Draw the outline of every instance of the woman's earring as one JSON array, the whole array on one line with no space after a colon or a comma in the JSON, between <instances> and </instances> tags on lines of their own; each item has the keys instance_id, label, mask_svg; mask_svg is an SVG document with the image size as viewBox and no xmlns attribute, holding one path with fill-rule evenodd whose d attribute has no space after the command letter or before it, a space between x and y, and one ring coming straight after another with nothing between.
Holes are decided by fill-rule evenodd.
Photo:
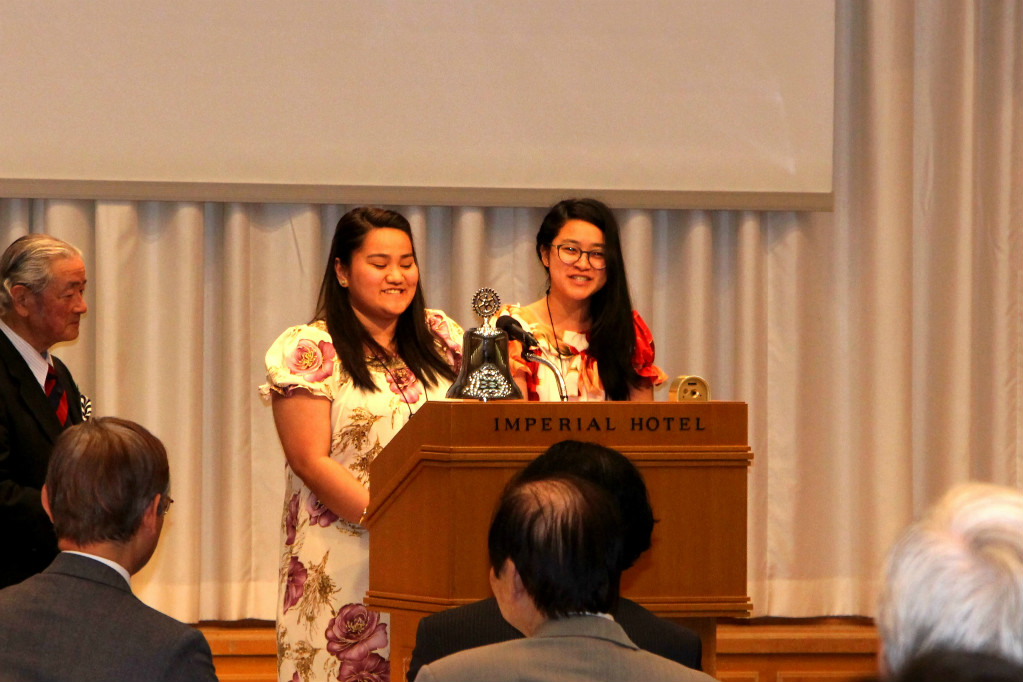
<instances>
[{"instance_id":1,"label":"woman's earring","mask_svg":"<svg viewBox=\"0 0 1023 682\"><path fill-rule=\"evenodd\" d=\"M347 279L341 279L340 281L340 285L343 287L347 287L348 286L348 282Z\"/></svg>"}]
</instances>

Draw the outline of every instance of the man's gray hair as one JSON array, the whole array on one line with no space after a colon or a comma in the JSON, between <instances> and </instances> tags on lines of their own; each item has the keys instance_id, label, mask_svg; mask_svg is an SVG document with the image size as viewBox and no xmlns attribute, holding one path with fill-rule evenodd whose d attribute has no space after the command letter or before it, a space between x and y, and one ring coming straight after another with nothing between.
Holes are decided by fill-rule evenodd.
<instances>
[{"instance_id":1,"label":"man's gray hair","mask_svg":"<svg viewBox=\"0 0 1023 682\"><path fill-rule=\"evenodd\" d=\"M36 295L42 293L50 282L52 275L51 263L58 258L82 257L80 250L74 246L57 238L43 234L34 234L20 237L7 248L0 259L0 316L6 316L13 308L12 290L15 285L23 285Z\"/></svg>"},{"instance_id":2,"label":"man's gray hair","mask_svg":"<svg viewBox=\"0 0 1023 682\"><path fill-rule=\"evenodd\" d=\"M952 488L935 506L903 533L888 554L879 608L878 623L885 664L889 675L895 675L915 657L936 649L993 653L1023 665L1023 490L989 484L969 483Z\"/></svg>"}]
</instances>

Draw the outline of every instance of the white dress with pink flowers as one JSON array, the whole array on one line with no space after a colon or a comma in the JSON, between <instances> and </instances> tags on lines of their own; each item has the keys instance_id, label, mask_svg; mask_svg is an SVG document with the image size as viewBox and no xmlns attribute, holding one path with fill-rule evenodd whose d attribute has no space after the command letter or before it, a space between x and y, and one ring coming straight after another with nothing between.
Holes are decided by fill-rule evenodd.
<instances>
[{"instance_id":1,"label":"white dress with pink flowers","mask_svg":"<svg viewBox=\"0 0 1023 682\"><path fill-rule=\"evenodd\" d=\"M376 679L389 680L389 625L387 615L367 610L362 603L368 587L368 533L363 527L346 522L321 504L306 485L286 465L287 485L281 528L280 585L276 625L279 681L297 682ZM259 388L265 397L273 390L285 396L299 388L331 400L332 437L330 455L368 487L370 463L410 417L425 401L443 398L451 383L444 381L428 390L400 360L391 362L386 369L378 362L368 363L372 378L379 390L373 394L356 387L337 358L324 321L288 328L266 352L267 383ZM427 309L427 321L442 355L457 369L461 359L462 329L443 312Z\"/></svg>"}]
</instances>

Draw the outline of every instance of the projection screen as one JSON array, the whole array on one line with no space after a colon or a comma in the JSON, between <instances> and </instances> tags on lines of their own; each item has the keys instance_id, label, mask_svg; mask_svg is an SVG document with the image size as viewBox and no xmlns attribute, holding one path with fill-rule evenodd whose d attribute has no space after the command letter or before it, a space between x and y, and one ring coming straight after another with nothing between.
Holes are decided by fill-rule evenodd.
<instances>
[{"instance_id":1,"label":"projection screen","mask_svg":"<svg viewBox=\"0 0 1023 682\"><path fill-rule=\"evenodd\" d=\"M596 194L618 207L787 208L829 209L832 197L835 6L819 0L578 0L511 1L433 0L350 1L192 0L6 0L0 7L0 185L1 196L542 206L569 194Z\"/></svg>"}]
</instances>

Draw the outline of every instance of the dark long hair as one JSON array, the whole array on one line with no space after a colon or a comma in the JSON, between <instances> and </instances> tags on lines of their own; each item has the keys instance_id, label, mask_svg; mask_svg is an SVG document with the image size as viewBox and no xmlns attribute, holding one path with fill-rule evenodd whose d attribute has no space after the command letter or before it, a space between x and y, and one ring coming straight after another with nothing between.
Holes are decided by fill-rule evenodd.
<instances>
[{"instance_id":1,"label":"dark long hair","mask_svg":"<svg viewBox=\"0 0 1023 682\"><path fill-rule=\"evenodd\" d=\"M599 374L607 399L620 401L629 399L630 387L639 387L641 379L632 364L636 346L633 319L633 311L620 243L618 224L611 210L600 201L590 198L563 200L551 208L545 217L536 236L536 252L542 263L543 249L547 249L551 257L555 257L551 245L566 222L575 219L592 224L603 232L606 258L606 284L589 298L589 315L591 322L588 354L596 359ZM545 266L548 275L547 292L550 293L550 270Z\"/></svg>"},{"instance_id":2,"label":"dark long hair","mask_svg":"<svg viewBox=\"0 0 1023 682\"><path fill-rule=\"evenodd\" d=\"M366 360L366 348L383 360L390 357L390 352L379 345L359 321L351 304L348 289L340 286L334 266L336 258L347 267L351 267L353 253L361 247L367 235L374 229L387 228L398 229L408 236L413 249L413 257L418 265L411 227L407 219L397 212L373 207L358 207L347 212L338 222L332 242L327 265L320 290L315 318L324 320L339 359L357 387L372 392L376 391ZM440 378L454 379L457 375L437 350L434 337L426 325L423 287L420 279L410 305L399 317L395 333L397 354L418 379L428 386L435 386Z\"/></svg>"}]
</instances>

